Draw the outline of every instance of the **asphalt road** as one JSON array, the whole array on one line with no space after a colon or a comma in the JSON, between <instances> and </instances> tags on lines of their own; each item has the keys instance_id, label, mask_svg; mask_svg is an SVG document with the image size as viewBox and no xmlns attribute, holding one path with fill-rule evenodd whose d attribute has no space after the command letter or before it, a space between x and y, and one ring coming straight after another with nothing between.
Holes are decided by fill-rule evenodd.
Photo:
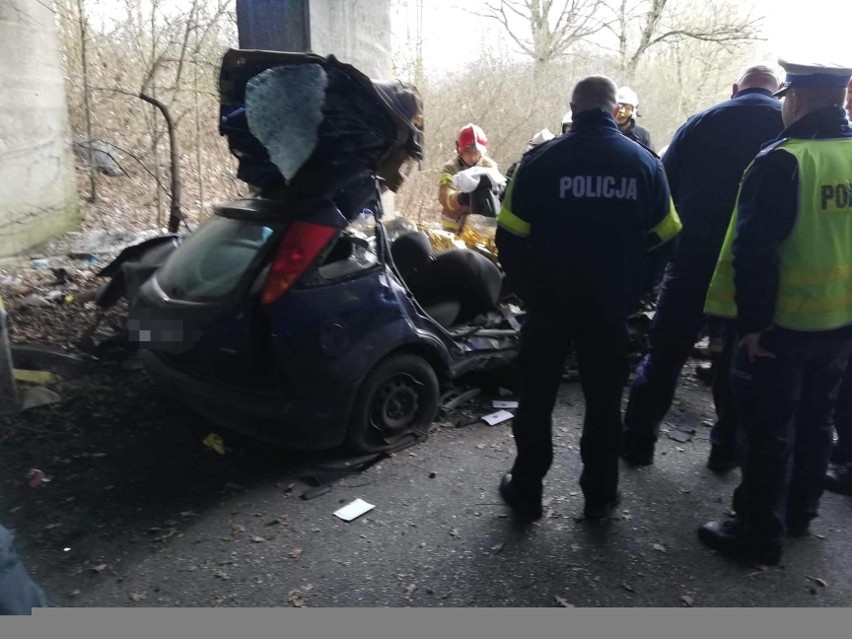
<instances>
[{"instance_id":1,"label":"asphalt road","mask_svg":"<svg viewBox=\"0 0 852 639\"><path fill-rule=\"evenodd\" d=\"M35 420L45 430L78 412L74 422L89 421L61 441L65 456L44 456L54 438L31 436L5 451L0 511L7 526L17 529L20 549L32 573L58 606L109 607L282 607L464 607L545 606L762 607L849 606L852 601L852 507L851 499L827 493L812 537L790 540L782 567L767 569L735 563L703 547L696 538L697 525L726 514L739 471L720 477L705 469L712 406L709 391L688 372L665 428L681 440L678 428L697 431L689 442L662 437L654 466L637 469L622 466L622 504L612 519L596 525L581 519L579 437L583 402L578 383L563 384L554 418L556 457L545 486L546 517L527 527L517 525L498 496L497 481L513 460L514 447L508 422L493 427L481 423L458 428L438 424L426 440L330 484L330 491L306 501L299 496L312 487L303 478L334 455L305 456L279 453L227 435L162 397L137 370L120 399L108 392L111 375L101 370L102 383L63 388L66 397L81 392L86 397ZM358 497L376 507L348 524L332 513ZM34 490L23 479L23 473L40 459L54 480ZM221 433L229 450L221 456L201 444L205 432Z\"/></svg>"}]
</instances>

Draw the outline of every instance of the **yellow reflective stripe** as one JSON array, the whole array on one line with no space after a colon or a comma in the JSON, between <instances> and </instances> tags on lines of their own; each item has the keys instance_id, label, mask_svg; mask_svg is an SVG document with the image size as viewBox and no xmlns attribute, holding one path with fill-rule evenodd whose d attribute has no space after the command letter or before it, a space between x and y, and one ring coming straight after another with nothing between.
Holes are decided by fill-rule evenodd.
<instances>
[{"instance_id":1,"label":"yellow reflective stripe","mask_svg":"<svg viewBox=\"0 0 852 639\"><path fill-rule=\"evenodd\" d=\"M799 269L789 272L783 274L783 282L787 285L805 286L826 285L841 282L847 282L852 280L852 265L819 269Z\"/></svg>"},{"instance_id":2,"label":"yellow reflective stripe","mask_svg":"<svg viewBox=\"0 0 852 639\"><path fill-rule=\"evenodd\" d=\"M449 183L452 183L453 175L444 171L443 173L439 174L438 183L439 186Z\"/></svg>"},{"instance_id":3,"label":"yellow reflective stripe","mask_svg":"<svg viewBox=\"0 0 852 639\"><path fill-rule=\"evenodd\" d=\"M823 314L845 310L852 306L852 294L822 298L798 298L791 296L779 295L776 305L776 313L803 314Z\"/></svg>"},{"instance_id":4,"label":"yellow reflective stripe","mask_svg":"<svg viewBox=\"0 0 852 639\"><path fill-rule=\"evenodd\" d=\"M517 236L522 237L528 237L530 233L531 227L530 223L515 215L508 207L504 205L497 219L498 225Z\"/></svg>"},{"instance_id":5,"label":"yellow reflective stripe","mask_svg":"<svg viewBox=\"0 0 852 639\"><path fill-rule=\"evenodd\" d=\"M525 238L530 236L531 224L513 213L510 208L512 200L513 188L515 182L517 178L517 171L510 182L509 180L503 200L503 205L497 219L498 225L517 236Z\"/></svg>"},{"instance_id":6,"label":"yellow reflective stripe","mask_svg":"<svg viewBox=\"0 0 852 639\"><path fill-rule=\"evenodd\" d=\"M650 246L648 250L652 250L664 244L676 236L682 230L682 225L673 203L670 198L670 208L668 214L652 229L647 233L653 240L655 235L658 241Z\"/></svg>"}]
</instances>

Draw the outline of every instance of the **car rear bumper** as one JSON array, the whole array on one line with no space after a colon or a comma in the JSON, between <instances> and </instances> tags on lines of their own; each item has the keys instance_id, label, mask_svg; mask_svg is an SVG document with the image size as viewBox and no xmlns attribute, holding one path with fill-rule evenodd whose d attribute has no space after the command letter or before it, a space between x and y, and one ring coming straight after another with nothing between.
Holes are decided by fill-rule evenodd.
<instances>
[{"instance_id":1,"label":"car rear bumper","mask_svg":"<svg viewBox=\"0 0 852 639\"><path fill-rule=\"evenodd\" d=\"M350 398L329 395L321 398L292 398L283 394L255 393L248 390L213 383L192 377L170 366L153 351L141 350L139 356L155 383L186 406L210 419L217 424L250 437L277 445L302 449L324 449L339 446L344 442L348 420L348 410L341 408L350 406Z\"/></svg>"}]
</instances>

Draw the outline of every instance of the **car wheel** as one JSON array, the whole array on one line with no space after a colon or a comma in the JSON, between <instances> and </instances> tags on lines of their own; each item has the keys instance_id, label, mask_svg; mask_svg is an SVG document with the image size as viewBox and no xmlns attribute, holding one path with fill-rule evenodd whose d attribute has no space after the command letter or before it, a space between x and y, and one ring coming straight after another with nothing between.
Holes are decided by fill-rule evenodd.
<instances>
[{"instance_id":1,"label":"car wheel","mask_svg":"<svg viewBox=\"0 0 852 639\"><path fill-rule=\"evenodd\" d=\"M434 370L423 358L412 354L399 354L382 361L372 370L363 383L354 404L347 440L348 446L359 452L376 452L389 449L420 434L425 434L436 413L439 399L439 384Z\"/></svg>"}]
</instances>

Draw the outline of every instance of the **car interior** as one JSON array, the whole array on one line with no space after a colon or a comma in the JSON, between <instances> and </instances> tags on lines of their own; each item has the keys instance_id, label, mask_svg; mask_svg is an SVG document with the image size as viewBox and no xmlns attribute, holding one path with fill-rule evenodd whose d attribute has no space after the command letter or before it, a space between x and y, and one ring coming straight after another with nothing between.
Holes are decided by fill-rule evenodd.
<instances>
[{"instance_id":1,"label":"car interior","mask_svg":"<svg viewBox=\"0 0 852 639\"><path fill-rule=\"evenodd\" d=\"M502 285L502 274L495 264L485 256L469 249L454 249L433 253L428 237L423 232L413 231L400 235L391 245L391 257L406 285L422 308L442 327L447 328L466 323L481 314L496 309Z\"/></svg>"}]
</instances>

